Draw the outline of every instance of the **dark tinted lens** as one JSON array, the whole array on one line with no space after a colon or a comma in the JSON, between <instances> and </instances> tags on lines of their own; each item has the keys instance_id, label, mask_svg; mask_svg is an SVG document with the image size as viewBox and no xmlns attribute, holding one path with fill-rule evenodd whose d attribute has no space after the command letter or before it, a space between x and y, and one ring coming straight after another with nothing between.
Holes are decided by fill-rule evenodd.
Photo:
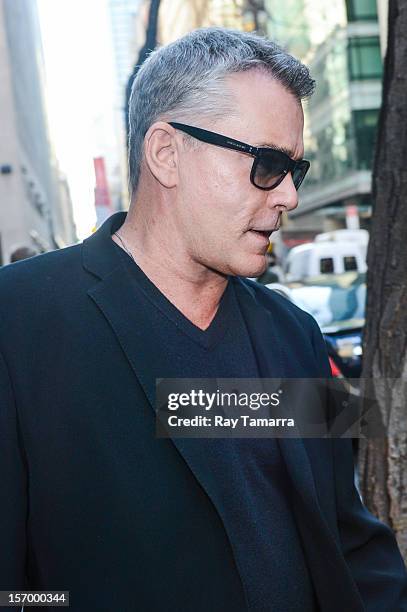
<instances>
[{"instance_id":1,"label":"dark tinted lens","mask_svg":"<svg viewBox=\"0 0 407 612\"><path fill-rule=\"evenodd\" d=\"M288 160L286 156L277 151L271 151L261 155L257 158L253 178L255 185L261 188L269 188L277 185L284 177L288 167Z\"/></svg>"},{"instance_id":2,"label":"dark tinted lens","mask_svg":"<svg viewBox=\"0 0 407 612\"><path fill-rule=\"evenodd\" d=\"M310 164L305 160L302 161L297 163L296 167L293 171L292 174L292 178L295 186L297 190L301 184L304 179L307 172Z\"/></svg>"}]
</instances>

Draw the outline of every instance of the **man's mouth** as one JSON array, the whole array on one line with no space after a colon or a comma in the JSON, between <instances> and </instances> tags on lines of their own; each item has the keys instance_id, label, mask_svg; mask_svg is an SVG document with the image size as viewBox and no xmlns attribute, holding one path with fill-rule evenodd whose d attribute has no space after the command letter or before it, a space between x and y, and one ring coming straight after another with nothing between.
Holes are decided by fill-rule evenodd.
<instances>
[{"instance_id":1,"label":"man's mouth","mask_svg":"<svg viewBox=\"0 0 407 612\"><path fill-rule=\"evenodd\" d=\"M268 239L273 230L272 229L262 230L254 229L249 230Z\"/></svg>"}]
</instances>

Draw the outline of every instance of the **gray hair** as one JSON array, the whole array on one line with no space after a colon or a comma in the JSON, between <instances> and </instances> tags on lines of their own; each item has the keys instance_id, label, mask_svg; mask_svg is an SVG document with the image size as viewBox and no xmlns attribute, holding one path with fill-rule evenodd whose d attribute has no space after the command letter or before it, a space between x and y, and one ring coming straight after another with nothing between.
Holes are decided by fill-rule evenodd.
<instances>
[{"instance_id":1,"label":"gray hair","mask_svg":"<svg viewBox=\"0 0 407 612\"><path fill-rule=\"evenodd\" d=\"M265 71L277 80L300 101L313 93L315 82L311 77L308 68L272 41L254 34L216 27L196 29L175 41L152 52L141 67L132 85L129 107L129 183L131 194L135 192L139 179L145 133L153 123L160 120L185 122L190 119L206 117L219 120L232 112L233 102L224 85L225 78L230 74L258 68Z\"/></svg>"}]
</instances>

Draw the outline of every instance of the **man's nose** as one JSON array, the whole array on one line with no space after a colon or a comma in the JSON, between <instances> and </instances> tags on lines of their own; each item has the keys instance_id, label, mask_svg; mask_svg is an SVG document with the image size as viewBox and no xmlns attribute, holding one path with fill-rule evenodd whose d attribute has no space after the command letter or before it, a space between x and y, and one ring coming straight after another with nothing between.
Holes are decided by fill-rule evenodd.
<instances>
[{"instance_id":1,"label":"man's nose","mask_svg":"<svg viewBox=\"0 0 407 612\"><path fill-rule=\"evenodd\" d=\"M272 201L277 202L284 205L288 212L289 211L294 210L298 205L298 193L293 182L292 175L290 171L282 181L275 189L270 191L269 194L273 194L272 197Z\"/></svg>"}]
</instances>

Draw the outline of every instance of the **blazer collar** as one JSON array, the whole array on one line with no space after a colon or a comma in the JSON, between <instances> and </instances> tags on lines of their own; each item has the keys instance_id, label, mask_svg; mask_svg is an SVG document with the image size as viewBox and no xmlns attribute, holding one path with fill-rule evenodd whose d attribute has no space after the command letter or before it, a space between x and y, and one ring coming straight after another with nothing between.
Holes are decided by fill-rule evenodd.
<instances>
[{"instance_id":1,"label":"blazer collar","mask_svg":"<svg viewBox=\"0 0 407 612\"><path fill-rule=\"evenodd\" d=\"M104 222L96 232L83 241L82 250L82 262L85 269L102 280L120 265L120 260L117 256L116 248L110 236L121 227L127 216L127 212L116 212L107 219Z\"/></svg>"},{"instance_id":2,"label":"blazer collar","mask_svg":"<svg viewBox=\"0 0 407 612\"><path fill-rule=\"evenodd\" d=\"M299 438L279 438L278 442L292 485L293 501L292 505L319 600L321 611L326 612L362 612L364 608L340 549L339 545L328 525L320 506L310 461L303 440ZM109 217L96 232L84 241L82 254L84 268L99 279L88 291L88 295L97 305L115 334L154 411L155 407L155 397L148 380L148 374L154 354L151 350L143 351L142 347L149 347L149 338L141 323L145 312L141 311L131 289L131 279L110 237L122 225L126 217L126 212L118 212ZM275 358L276 376L293 376L284 362L281 342L271 311L258 302L255 290L246 283L241 283L241 290L245 292L247 321L261 331L252 339L256 350L266 352L272 345ZM206 468L205 457L201 457L192 439L173 438L173 443L207 494L212 499L211 475ZM327 567L336 580L326 580Z\"/></svg>"}]
</instances>

